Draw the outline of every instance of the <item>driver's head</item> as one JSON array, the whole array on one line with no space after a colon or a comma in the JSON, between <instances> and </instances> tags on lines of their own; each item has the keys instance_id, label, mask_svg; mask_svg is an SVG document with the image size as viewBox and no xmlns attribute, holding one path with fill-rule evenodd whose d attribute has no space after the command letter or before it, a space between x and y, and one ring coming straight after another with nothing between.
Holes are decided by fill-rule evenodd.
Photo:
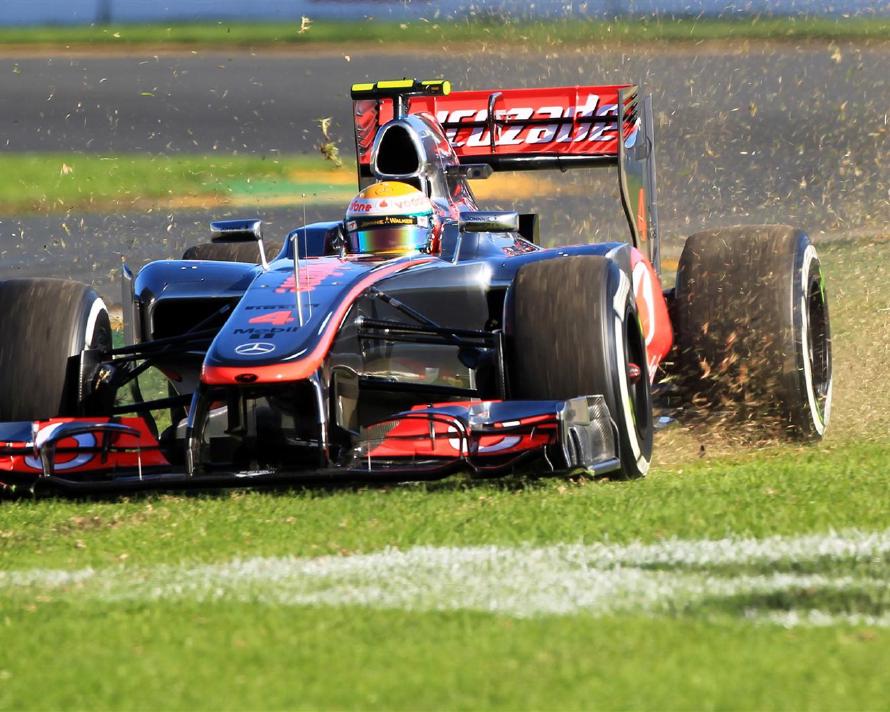
<instances>
[{"instance_id":1,"label":"driver's head","mask_svg":"<svg viewBox=\"0 0 890 712\"><path fill-rule=\"evenodd\" d=\"M366 187L351 201L346 213L345 222L349 251L355 253L380 255L390 257L430 249L435 225L433 204L424 193L405 183L385 180Z\"/></svg>"}]
</instances>

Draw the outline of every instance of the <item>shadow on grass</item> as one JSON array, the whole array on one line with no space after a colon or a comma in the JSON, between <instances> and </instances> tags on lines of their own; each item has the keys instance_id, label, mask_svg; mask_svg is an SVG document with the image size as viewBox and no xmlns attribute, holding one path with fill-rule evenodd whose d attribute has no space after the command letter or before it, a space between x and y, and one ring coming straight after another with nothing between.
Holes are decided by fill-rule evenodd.
<instances>
[{"instance_id":1,"label":"shadow on grass","mask_svg":"<svg viewBox=\"0 0 890 712\"><path fill-rule=\"evenodd\" d=\"M545 490L555 481L560 481L569 486L577 486L588 483L605 484L625 484L625 481L584 475L556 476L507 475L500 477L471 477L467 474L459 473L435 480L374 482L365 480L330 482L249 483L212 487L198 483L192 484L147 486L143 489L124 491L106 491L67 493L58 491L39 492L35 494L22 492L0 497L0 503L7 501L116 503L130 501L138 502L171 497L191 499L223 500L254 494L271 497L301 497L324 498L364 492L391 492L420 491L435 497L467 491L484 491L510 493Z\"/></svg>"}]
</instances>

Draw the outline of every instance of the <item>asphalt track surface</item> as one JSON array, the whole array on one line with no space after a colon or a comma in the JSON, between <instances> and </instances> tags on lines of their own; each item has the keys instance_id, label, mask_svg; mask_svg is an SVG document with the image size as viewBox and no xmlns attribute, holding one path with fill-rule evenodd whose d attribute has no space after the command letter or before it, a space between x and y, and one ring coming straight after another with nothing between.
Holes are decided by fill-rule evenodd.
<instances>
[{"instance_id":1,"label":"asphalt track surface","mask_svg":"<svg viewBox=\"0 0 890 712\"><path fill-rule=\"evenodd\" d=\"M890 46L804 45L707 46L634 51L632 47L544 52L523 48L511 53L480 50L463 54L432 49L424 55L324 50L321 54L186 53L174 56L0 56L0 147L5 151L51 151L73 153L246 153L263 155L313 151L318 139L315 119L330 115L343 153L352 151L349 87L352 82L405 76L450 78L458 89L638 82L653 94L656 119L660 217L664 235L674 244L701 227L777 221L835 235L887 233L890 211ZM93 282L115 302L118 292L111 286L123 255L136 266L149 259L177 256L185 246L206 238L206 220L232 210L147 212L121 215L87 213L45 217L0 218L0 276L57 275ZM553 243L601 240L623 235L614 176L583 173L549 176L539 191L526 191L517 205L543 214L545 233ZM303 220L303 207L296 198L293 208L245 208L236 212L258 214L270 223L266 233L276 237ZM304 208L309 219L336 218L338 210L309 204ZM507 194L497 207L515 204Z\"/></svg>"}]
</instances>

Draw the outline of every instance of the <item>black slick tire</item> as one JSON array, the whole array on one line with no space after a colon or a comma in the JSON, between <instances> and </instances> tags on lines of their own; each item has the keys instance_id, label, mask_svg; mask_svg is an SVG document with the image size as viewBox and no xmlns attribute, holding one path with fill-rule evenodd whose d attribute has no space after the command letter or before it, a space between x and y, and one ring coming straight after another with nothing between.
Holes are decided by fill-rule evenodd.
<instances>
[{"instance_id":1,"label":"black slick tire","mask_svg":"<svg viewBox=\"0 0 890 712\"><path fill-rule=\"evenodd\" d=\"M617 431L622 473L626 479L644 476L650 465L653 440L652 405L644 339L640 329L631 282L614 261L601 256L574 256L530 263L518 270L507 305L510 340L509 380L512 399L562 400L585 395L600 395L604 397ZM634 377L629 373L631 362L640 371Z\"/></svg>"},{"instance_id":2,"label":"black slick tire","mask_svg":"<svg viewBox=\"0 0 890 712\"><path fill-rule=\"evenodd\" d=\"M112 336L108 311L102 299L89 286L76 282L58 279L13 279L0 282L0 422L38 420L76 413L80 374L72 357L89 348L110 351Z\"/></svg>"},{"instance_id":3,"label":"black slick tire","mask_svg":"<svg viewBox=\"0 0 890 712\"><path fill-rule=\"evenodd\" d=\"M798 439L810 440L822 438L830 417L832 382L831 340L828 307L820 260L806 233L788 226L743 226L699 232L687 239L678 268L673 314L680 367L688 392L706 408L715 407L733 410L743 420L767 426L777 421L783 434Z\"/></svg>"}]
</instances>

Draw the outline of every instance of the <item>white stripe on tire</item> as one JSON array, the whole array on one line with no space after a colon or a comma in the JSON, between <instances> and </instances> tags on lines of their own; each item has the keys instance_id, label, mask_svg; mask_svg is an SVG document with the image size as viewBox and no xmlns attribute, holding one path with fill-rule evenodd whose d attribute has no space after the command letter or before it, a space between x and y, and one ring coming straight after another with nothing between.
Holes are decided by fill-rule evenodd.
<instances>
[{"instance_id":1,"label":"white stripe on tire","mask_svg":"<svg viewBox=\"0 0 890 712\"><path fill-rule=\"evenodd\" d=\"M649 462L643 455L637 437L636 427L629 394L626 377L627 366L624 345L624 326L625 308L630 288L629 281L624 273L620 272L620 284L613 302L613 307L615 311L616 367L619 376L620 400L620 407L622 411L628 440L640 474L645 474L649 468Z\"/></svg>"},{"instance_id":2,"label":"white stripe on tire","mask_svg":"<svg viewBox=\"0 0 890 712\"><path fill-rule=\"evenodd\" d=\"M88 348L93 344L95 337L96 326L100 315L103 311L107 312L107 308L104 302L101 298L97 298L92 303L88 317L84 337L84 348Z\"/></svg>"}]
</instances>

